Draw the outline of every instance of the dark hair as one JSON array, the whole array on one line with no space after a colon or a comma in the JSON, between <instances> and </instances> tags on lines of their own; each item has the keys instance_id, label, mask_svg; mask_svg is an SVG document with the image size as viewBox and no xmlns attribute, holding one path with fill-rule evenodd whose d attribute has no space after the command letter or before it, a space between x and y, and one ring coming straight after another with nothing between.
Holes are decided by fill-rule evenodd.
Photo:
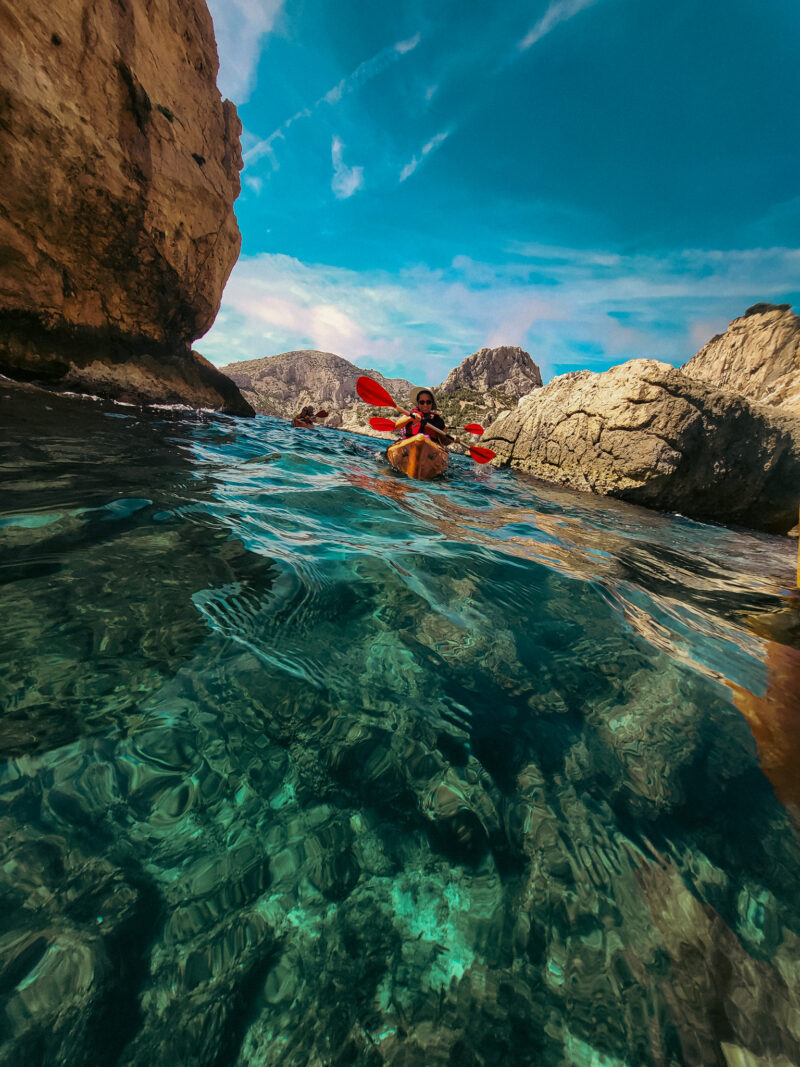
<instances>
[{"instance_id":1,"label":"dark hair","mask_svg":"<svg viewBox=\"0 0 800 1067\"><path fill-rule=\"evenodd\" d=\"M415 399L415 403L419 404L419 399L421 395L426 394L430 396L432 401L432 406L435 410L437 407L434 394L430 389L426 388L422 388L417 391Z\"/></svg>"}]
</instances>

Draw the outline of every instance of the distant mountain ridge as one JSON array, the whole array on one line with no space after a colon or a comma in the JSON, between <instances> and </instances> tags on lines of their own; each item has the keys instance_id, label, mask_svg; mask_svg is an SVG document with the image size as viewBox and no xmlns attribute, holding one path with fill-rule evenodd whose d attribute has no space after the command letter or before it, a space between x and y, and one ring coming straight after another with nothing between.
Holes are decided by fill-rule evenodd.
<instances>
[{"instance_id":1,"label":"distant mountain ridge","mask_svg":"<svg viewBox=\"0 0 800 1067\"><path fill-rule=\"evenodd\" d=\"M220 370L236 383L242 394L258 413L291 419L306 404L330 412L325 425L381 437L369 427L368 420L378 410L363 404L356 392L356 381L362 373L377 380L401 406L409 405L413 384L404 378L387 378L376 370L359 368L346 359L333 353L310 350L297 350L230 364ZM447 421L456 424L478 419L488 425L499 412L515 406L519 398L542 384L539 370L528 353L520 348L507 346L495 349L483 348L464 359L434 391L439 408Z\"/></svg>"}]
</instances>

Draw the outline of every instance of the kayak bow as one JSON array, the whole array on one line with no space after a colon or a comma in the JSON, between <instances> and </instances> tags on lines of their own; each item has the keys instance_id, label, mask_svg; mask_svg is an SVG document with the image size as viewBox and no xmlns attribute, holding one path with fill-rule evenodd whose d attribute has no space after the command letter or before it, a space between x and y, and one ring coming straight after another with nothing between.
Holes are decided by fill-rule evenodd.
<instances>
[{"instance_id":1,"label":"kayak bow","mask_svg":"<svg viewBox=\"0 0 800 1067\"><path fill-rule=\"evenodd\" d=\"M393 467L410 478L422 480L429 480L440 475L447 469L449 462L449 452L423 434L418 434L412 437L398 441L389 446L386 455Z\"/></svg>"}]
</instances>

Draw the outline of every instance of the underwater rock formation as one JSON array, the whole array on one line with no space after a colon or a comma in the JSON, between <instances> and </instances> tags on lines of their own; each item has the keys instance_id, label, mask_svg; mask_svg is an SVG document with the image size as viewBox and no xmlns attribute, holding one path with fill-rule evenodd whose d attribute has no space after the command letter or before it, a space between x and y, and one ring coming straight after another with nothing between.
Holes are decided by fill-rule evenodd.
<instances>
[{"instance_id":1,"label":"underwater rock formation","mask_svg":"<svg viewBox=\"0 0 800 1067\"><path fill-rule=\"evenodd\" d=\"M670 366L651 360L633 360L601 374L584 371L562 375L520 402L518 408L497 420L482 440L496 451L500 461L544 480L706 520L738 525L783 534L795 524L800 493L800 419L697 382Z\"/></svg>"},{"instance_id":2,"label":"underwater rock formation","mask_svg":"<svg viewBox=\"0 0 800 1067\"><path fill-rule=\"evenodd\" d=\"M0 221L0 370L11 377L137 402L177 402L240 414L253 414L232 383L191 349L192 341L209 330L218 310L223 288L238 254L241 240L232 207L240 188L240 123L233 103L222 100L216 86L218 63L212 23L204 0L98 5L71 0L54 7L4 1L0 6L0 164L3 174L3 202Z\"/></svg>"},{"instance_id":3,"label":"underwater rock formation","mask_svg":"<svg viewBox=\"0 0 800 1067\"><path fill-rule=\"evenodd\" d=\"M680 542L686 524L636 511L596 499L579 497L575 515L553 503L564 491L529 501L537 520L562 530L564 555L543 566L524 510L487 508L483 486L469 508L465 488L422 504L414 486L382 498L353 475L353 442L332 433L306 466L271 451L284 430L48 397L27 385L24 399L0 394L15 462L4 461L0 534L7 559L0 603L8 634L0 697L17 740L0 764L0 1067L24 1064L229 1064L233 1067L305 1067L309 1064L561 1067L566 1064L800 1063L799 851L791 820L759 768L755 742L715 671L692 666L727 632L724 619L769 602L762 582L717 574L719 559L734 555L743 535L705 529ZM760 664L742 649L735 675L745 682ZM493 521L512 536L493 552L487 530ZM666 652L641 633L648 620ZM678 609L671 626L658 602ZM437 520L424 527L414 503Z\"/></svg>"},{"instance_id":4,"label":"underwater rock formation","mask_svg":"<svg viewBox=\"0 0 800 1067\"><path fill-rule=\"evenodd\" d=\"M680 369L688 376L711 385L740 393L750 400L778 407L785 411L800 414L800 317L792 312L788 304L777 305L762 302L751 307L739 318L733 320L725 333L712 338L698 353Z\"/></svg>"}]
</instances>

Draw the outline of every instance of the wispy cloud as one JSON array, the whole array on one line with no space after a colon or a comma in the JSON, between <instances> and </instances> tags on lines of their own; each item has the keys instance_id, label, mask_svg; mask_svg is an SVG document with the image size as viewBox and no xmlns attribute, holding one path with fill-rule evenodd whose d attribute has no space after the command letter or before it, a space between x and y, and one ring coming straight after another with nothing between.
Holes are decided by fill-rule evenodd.
<instances>
[{"instance_id":1,"label":"wispy cloud","mask_svg":"<svg viewBox=\"0 0 800 1067\"><path fill-rule=\"evenodd\" d=\"M333 106L340 102L344 96L354 92L367 82L388 68L401 57L415 48L419 43L421 35L417 33L414 37L400 41L386 47L370 58L364 61L349 74L319 98L311 105L297 112L283 123L267 137L257 142L244 153L245 166L250 166L265 156L270 156L273 162L273 168L277 170L277 162L274 156L274 145L276 141L283 139L290 128L300 119L310 117L323 105Z\"/></svg>"},{"instance_id":2,"label":"wispy cloud","mask_svg":"<svg viewBox=\"0 0 800 1067\"><path fill-rule=\"evenodd\" d=\"M519 344L529 350L545 376L574 366L596 369L641 356L682 364L712 336L757 300L796 302L800 297L800 249L775 248L732 251L692 250L665 256L611 256L582 250L536 246L534 256L495 264L459 257L445 270L419 265L394 275L382 272L357 272L327 265L305 264L289 256L268 254L240 259L231 275L216 324L197 347L217 365L264 356L295 348L318 348L402 376L438 382L466 355L484 345Z\"/></svg>"},{"instance_id":3,"label":"wispy cloud","mask_svg":"<svg viewBox=\"0 0 800 1067\"><path fill-rule=\"evenodd\" d=\"M419 156L415 156L402 168L398 181L403 182L417 170L424 158L441 146L448 137L452 131L448 130L437 134L426 143L422 148Z\"/></svg>"},{"instance_id":4,"label":"wispy cloud","mask_svg":"<svg viewBox=\"0 0 800 1067\"><path fill-rule=\"evenodd\" d=\"M243 181L245 185L258 195L261 191L263 186L263 179L252 175L245 175Z\"/></svg>"},{"instance_id":5,"label":"wispy cloud","mask_svg":"<svg viewBox=\"0 0 800 1067\"><path fill-rule=\"evenodd\" d=\"M363 166L348 167L343 161L342 155L344 146L339 138L334 136L332 143L333 176L331 186L335 196L339 199L347 199L363 186Z\"/></svg>"},{"instance_id":6,"label":"wispy cloud","mask_svg":"<svg viewBox=\"0 0 800 1067\"><path fill-rule=\"evenodd\" d=\"M208 5L213 21L220 62L220 67L217 81L221 94L239 104L245 103L255 86L258 65L264 36L271 31L283 5L283 0L208 0Z\"/></svg>"},{"instance_id":7,"label":"wispy cloud","mask_svg":"<svg viewBox=\"0 0 800 1067\"><path fill-rule=\"evenodd\" d=\"M528 49L548 34L559 24L570 19L583 10L595 4L599 0L553 0L543 15L518 44L519 51L524 51Z\"/></svg>"},{"instance_id":8,"label":"wispy cloud","mask_svg":"<svg viewBox=\"0 0 800 1067\"><path fill-rule=\"evenodd\" d=\"M398 42L383 49L374 56L364 61L349 75L344 78L324 95L318 103L324 102L330 104L338 103L345 95L354 91L386 69L401 56L412 50L419 44L421 37L419 33L412 38Z\"/></svg>"}]
</instances>

